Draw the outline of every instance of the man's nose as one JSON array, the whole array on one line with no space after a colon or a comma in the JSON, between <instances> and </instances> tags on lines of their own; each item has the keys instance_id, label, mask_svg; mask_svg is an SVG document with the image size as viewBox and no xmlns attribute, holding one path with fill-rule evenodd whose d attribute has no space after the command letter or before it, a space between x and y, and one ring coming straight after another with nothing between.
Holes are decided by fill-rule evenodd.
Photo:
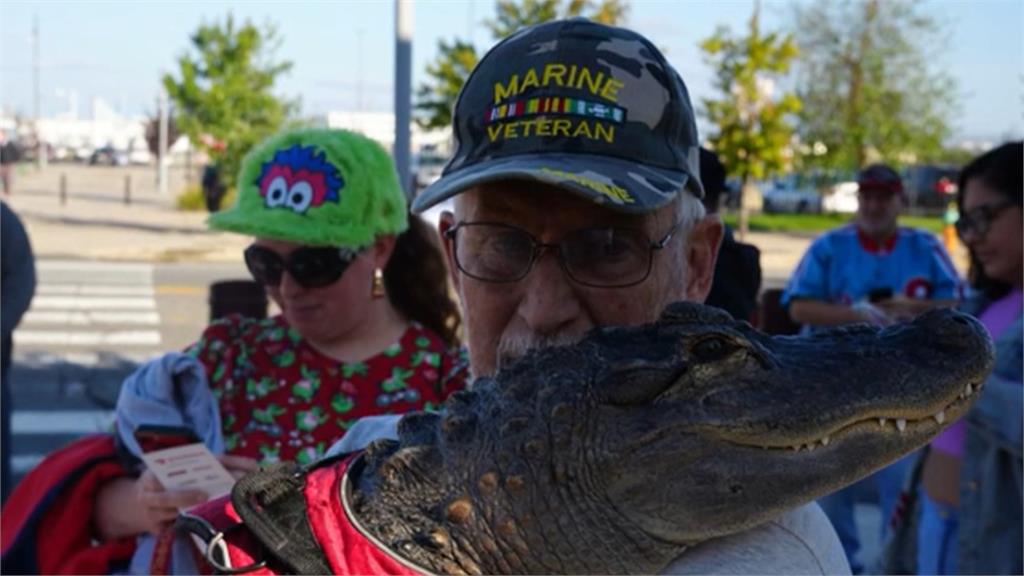
<instances>
[{"instance_id":1,"label":"man's nose","mask_svg":"<svg viewBox=\"0 0 1024 576\"><path fill-rule=\"evenodd\" d=\"M518 313L535 334L556 334L573 323L581 313L581 306L571 281L559 263L557 251L547 250L541 254L529 274L521 281L525 283L523 297L519 306Z\"/></svg>"}]
</instances>

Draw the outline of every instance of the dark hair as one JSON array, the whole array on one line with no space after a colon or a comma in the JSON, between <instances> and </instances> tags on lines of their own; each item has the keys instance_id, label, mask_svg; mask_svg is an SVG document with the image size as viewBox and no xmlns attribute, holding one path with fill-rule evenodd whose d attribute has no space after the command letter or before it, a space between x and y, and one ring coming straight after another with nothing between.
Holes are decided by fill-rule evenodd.
<instances>
[{"instance_id":1,"label":"dark hair","mask_svg":"<svg viewBox=\"0 0 1024 576\"><path fill-rule=\"evenodd\" d=\"M397 238L394 250L383 272L385 285L389 299L396 309L407 318L417 322L436 333L447 343L454 346L458 344L458 331L461 320L458 307L448 286L448 272L437 234L430 226L417 216L409 214L409 228Z\"/></svg>"},{"instance_id":2,"label":"dark hair","mask_svg":"<svg viewBox=\"0 0 1024 576\"><path fill-rule=\"evenodd\" d=\"M721 193L726 189L726 170L716 153L701 146L699 150L700 172L700 179L705 191L702 202L707 212L717 212L719 207Z\"/></svg>"},{"instance_id":3,"label":"dark hair","mask_svg":"<svg viewBox=\"0 0 1024 576\"><path fill-rule=\"evenodd\" d=\"M963 168L959 174L957 204L959 212L963 214L963 205L967 182L973 179L978 179L1003 196L1011 203L1021 208L1024 198L1024 141L1006 143L975 158ZM992 279L985 275L980 262L971 249L970 254L970 267L968 276L971 286L985 294L989 298L998 298L1013 289L1010 284Z\"/></svg>"}]
</instances>

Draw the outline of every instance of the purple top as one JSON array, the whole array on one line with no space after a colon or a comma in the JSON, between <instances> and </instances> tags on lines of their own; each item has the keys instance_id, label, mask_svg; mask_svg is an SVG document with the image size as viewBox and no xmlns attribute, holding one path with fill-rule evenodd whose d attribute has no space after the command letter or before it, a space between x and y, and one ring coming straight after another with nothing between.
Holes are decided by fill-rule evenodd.
<instances>
[{"instance_id":1,"label":"purple top","mask_svg":"<svg viewBox=\"0 0 1024 576\"><path fill-rule=\"evenodd\" d=\"M1024 296L1021 289L1015 289L1001 298L993 302L979 315L979 319L986 328L993 340L1003 333L1021 312ZM932 448L962 459L962 457L966 426L965 420L960 419L934 438L931 443Z\"/></svg>"}]
</instances>

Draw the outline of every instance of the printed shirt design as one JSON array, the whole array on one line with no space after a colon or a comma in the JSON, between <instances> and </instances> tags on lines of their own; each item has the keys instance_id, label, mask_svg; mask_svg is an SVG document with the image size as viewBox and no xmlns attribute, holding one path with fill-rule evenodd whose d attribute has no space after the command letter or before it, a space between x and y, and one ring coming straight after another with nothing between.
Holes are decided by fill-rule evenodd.
<instances>
[{"instance_id":1,"label":"printed shirt design","mask_svg":"<svg viewBox=\"0 0 1024 576\"><path fill-rule=\"evenodd\" d=\"M422 410L437 410L449 394L464 387L469 367L462 352L448 349L438 335L413 322L399 341L365 362L344 363L327 357L303 341L296 330L291 329L281 315L263 321L233 316L209 325L199 341L188 350L205 366L213 393L218 400L227 453L257 458L261 463L294 460L304 465L320 457L359 417Z\"/></svg>"}]
</instances>

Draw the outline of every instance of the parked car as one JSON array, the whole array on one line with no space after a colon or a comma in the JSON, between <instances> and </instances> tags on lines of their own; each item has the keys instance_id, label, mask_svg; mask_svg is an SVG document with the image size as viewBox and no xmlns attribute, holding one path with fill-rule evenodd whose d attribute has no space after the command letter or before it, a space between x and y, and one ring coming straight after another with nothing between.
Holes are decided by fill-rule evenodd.
<instances>
[{"instance_id":1,"label":"parked car","mask_svg":"<svg viewBox=\"0 0 1024 576\"><path fill-rule=\"evenodd\" d=\"M123 166L128 163L128 158L126 153L115 149L111 146L107 145L97 149L92 153L89 159L89 165L96 165Z\"/></svg>"},{"instance_id":2,"label":"parked car","mask_svg":"<svg viewBox=\"0 0 1024 576\"><path fill-rule=\"evenodd\" d=\"M933 165L928 164L912 166L905 171L904 186L907 197L908 203L912 211L916 210L932 213L942 212L950 201L955 200L957 192L957 183L959 171L956 167L947 165Z\"/></svg>"},{"instance_id":3,"label":"parked car","mask_svg":"<svg viewBox=\"0 0 1024 576\"><path fill-rule=\"evenodd\" d=\"M821 211L822 196L809 180L798 173L793 173L770 181L768 185L763 188L763 211L770 213L816 213Z\"/></svg>"},{"instance_id":4,"label":"parked car","mask_svg":"<svg viewBox=\"0 0 1024 576\"><path fill-rule=\"evenodd\" d=\"M822 212L829 213L855 213L858 209L859 205L858 196L858 186L856 181L847 180L835 184L827 188L822 198Z\"/></svg>"},{"instance_id":5,"label":"parked car","mask_svg":"<svg viewBox=\"0 0 1024 576\"><path fill-rule=\"evenodd\" d=\"M414 171L415 177L414 181L417 189L425 188L440 178L442 172L449 158L436 153L421 153L416 160L416 165Z\"/></svg>"}]
</instances>

